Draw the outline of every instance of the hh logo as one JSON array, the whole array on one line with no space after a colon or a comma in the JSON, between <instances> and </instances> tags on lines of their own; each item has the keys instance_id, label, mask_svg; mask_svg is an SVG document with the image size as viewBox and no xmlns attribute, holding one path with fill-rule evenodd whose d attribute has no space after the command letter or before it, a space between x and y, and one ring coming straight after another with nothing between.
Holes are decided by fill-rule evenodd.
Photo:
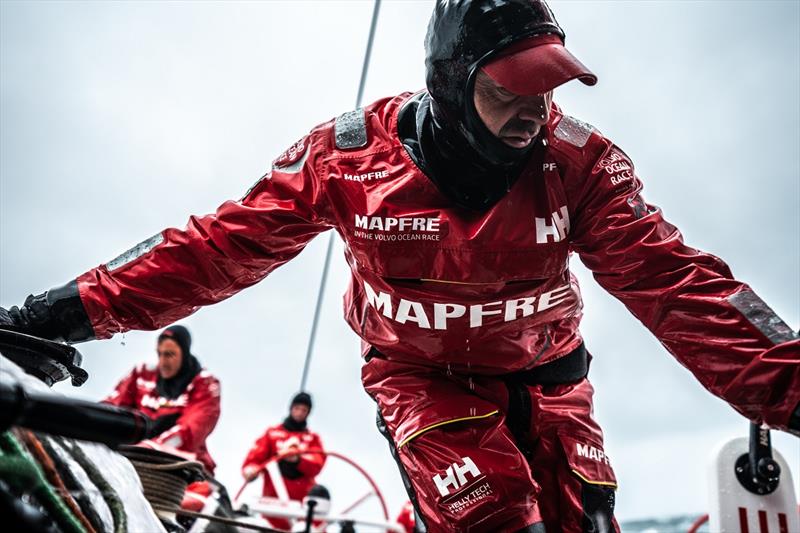
<instances>
[{"instance_id":1,"label":"hh logo","mask_svg":"<svg viewBox=\"0 0 800 533\"><path fill-rule=\"evenodd\" d=\"M433 480L442 497L448 496L451 492L450 488L457 490L465 485L468 481L466 474L470 474L472 478L477 478L482 474L470 457L462 457L463 465L454 462L445 472L445 478L438 474L433 477Z\"/></svg>"},{"instance_id":2,"label":"hh logo","mask_svg":"<svg viewBox=\"0 0 800 533\"><path fill-rule=\"evenodd\" d=\"M552 237L554 243L565 239L570 229L569 215L566 206L562 206L557 212L553 212L549 220L539 217L535 217L536 235L537 244L543 244L548 242L548 239Z\"/></svg>"}]
</instances>

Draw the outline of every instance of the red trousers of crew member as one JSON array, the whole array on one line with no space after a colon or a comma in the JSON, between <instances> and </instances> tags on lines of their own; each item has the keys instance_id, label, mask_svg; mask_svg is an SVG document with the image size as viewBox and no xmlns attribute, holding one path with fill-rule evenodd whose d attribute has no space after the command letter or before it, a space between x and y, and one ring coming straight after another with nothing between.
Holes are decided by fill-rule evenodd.
<instances>
[{"instance_id":1,"label":"red trousers of crew member","mask_svg":"<svg viewBox=\"0 0 800 533\"><path fill-rule=\"evenodd\" d=\"M584 376L568 383L531 384L525 375L493 376L466 376L433 368L394 361L372 350L361 372L366 391L379 404L378 426L389 441L410 496L428 533L489 532L603 533L620 531L613 515L616 481L610 462L603 450L602 432L592 417L592 386Z\"/></svg>"}]
</instances>

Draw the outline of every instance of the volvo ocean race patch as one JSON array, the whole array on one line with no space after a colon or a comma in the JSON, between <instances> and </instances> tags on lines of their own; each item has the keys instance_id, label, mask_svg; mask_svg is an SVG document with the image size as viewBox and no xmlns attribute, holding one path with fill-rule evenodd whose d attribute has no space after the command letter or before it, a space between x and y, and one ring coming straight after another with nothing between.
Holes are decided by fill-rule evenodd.
<instances>
[{"instance_id":1,"label":"volvo ocean race patch","mask_svg":"<svg viewBox=\"0 0 800 533\"><path fill-rule=\"evenodd\" d=\"M241 198L240 202L248 198L250 195L263 181L271 179L272 175L272 171L291 174L300 172L309 154L308 147L308 137L305 136L285 150L278 158L273 161L271 168L254 183Z\"/></svg>"},{"instance_id":2,"label":"volvo ocean race patch","mask_svg":"<svg viewBox=\"0 0 800 533\"><path fill-rule=\"evenodd\" d=\"M302 138L286 150L273 162L272 169L285 173L296 173L300 171L308 155L308 136Z\"/></svg>"}]
</instances>

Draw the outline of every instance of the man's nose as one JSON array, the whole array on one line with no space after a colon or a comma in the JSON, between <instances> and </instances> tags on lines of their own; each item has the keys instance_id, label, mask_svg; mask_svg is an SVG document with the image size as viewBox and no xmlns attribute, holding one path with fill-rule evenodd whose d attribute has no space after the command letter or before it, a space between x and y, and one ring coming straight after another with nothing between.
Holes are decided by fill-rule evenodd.
<instances>
[{"instance_id":1,"label":"man's nose","mask_svg":"<svg viewBox=\"0 0 800 533\"><path fill-rule=\"evenodd\" d=\"M544 95L528 96L522 100L520 109L518 115L519 120L533 121L541 126L547 123L549 119L550 110L547 99Z\"/></svg>"}]
</instances>

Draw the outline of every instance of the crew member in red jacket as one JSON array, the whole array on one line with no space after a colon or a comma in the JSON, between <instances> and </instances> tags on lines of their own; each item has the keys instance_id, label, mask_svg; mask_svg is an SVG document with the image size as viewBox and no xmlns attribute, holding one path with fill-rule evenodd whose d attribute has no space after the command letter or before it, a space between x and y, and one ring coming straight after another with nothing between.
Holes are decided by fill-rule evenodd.
<instances>
[{"instance_id":1,"label":"crew member in red jacket","mask_svg":"<svg viewBox=\"0 0 800 533\"><path fill-rule=\"evenodd\" d=\"M314 236L333 227L343 239L352 280L345 299L345 319L363 341L362 382L379 408L379 426L390 445L423 528L430 532L599 532L619 530L613 517L616 481L599 426L592 416L593 388L587 377L590 358L579 330L582 302L577 281L569 269L570 256L576 252L600 285L620 300L709 391L751 420L785 430L800 431L800 339L748 285L735 279L723 260L685 245L679 231L642 194L642 183L629 156L594 127L566 114L553 101L553 89L574 78L592 86L597 78L564 47L564 32L543 0L437 0L426 39L426 90L383 99L316 127L284 153L241 199L224 203L213 215L191 218L185 230L168 229L62 287L29 298L21 309L12 308L6 320L30 332L77 341L170 323L258 282L279 266L296 256Z\"/></svg>"},{"instance_id":2,"label":"crew member in red jacket","mask_svg":"<svg viewBox=\"0 0 800 533\"><path fill-rule=\"evenodd\" d=\"M414 509L412 502L408 500L401 509L395 521L404 528L404 533L416 533Z\"/></svg>"},{"instance_id":3,"label":"crew member in red jacket","mask_svg":"<svg viewBox=\"0 0 800 533\"><path fill-rule=\"evenodd\" d=\"M277 456L282 456L277 462L289 500L302 501L315 484L315 480L325 463L325 455L302 453L309 450L322 450L322 443L318 434L308 429L307 422L312 406L312 399L308 393L300 392L291 401L289 414L282 423L268 428L252 447L245 459L242 468L242 474L246 481L251 481L264 471L264 477L262 495L276 498L280 495L276 488L274 481L264 469L266 463ZM286 520L269 519L275 527L288 529L289 524Z\"/></svg>"},{"instance_id":4,"label":"crew member in red jacket","mask_svg":"<svg viewBox=\"0 0 800 533\"><path fill-rule=\"evenodd\" d=\"M218 380L200 365L199 361L191 352L191 336L187 328L179 325L171 325L158 336L157 347L158 360L155 367L148 367L143 364L136 367L117 385L113 393L103 401L110 404L139 410L154 420L156 436L147 443L157 448L173 449L193 455L202 463L210 474L214 474L215 464L207 449L206 440L216 425L220 415L220 385ZM189 486L184 507L200 510L211 488L204 482L196 482Z\"/></svg>"}]
</instances>

